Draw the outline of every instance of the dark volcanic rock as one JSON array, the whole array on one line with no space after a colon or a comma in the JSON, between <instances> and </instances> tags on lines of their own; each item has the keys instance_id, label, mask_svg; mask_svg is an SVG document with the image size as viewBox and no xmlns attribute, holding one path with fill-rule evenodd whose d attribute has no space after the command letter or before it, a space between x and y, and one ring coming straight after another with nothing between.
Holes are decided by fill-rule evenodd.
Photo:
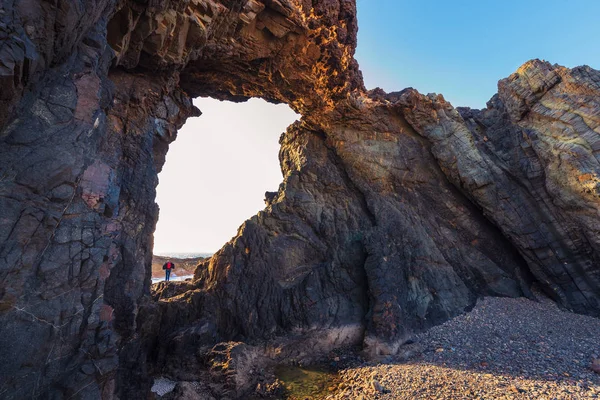
<instances>
[{"instance_id":1,"label":"dark volcanic rock","mask_svg":"<svg viewBox=\"0 0 600 400\"><path fill-rule=\"evenodd\" d=\"M351 127L343 123L329 126L326 134L296 123L282 138L281 160L285 179L278 196L267 209L245 223L237 237L197 271L195 282L207 292L207 313L213 313L224 337L263 337L296 329L330 328L335 329L354 327L357 333L348 340L362 340L365 323L368 329L364 342L373 354L393 352L415 329L420 330L462 312L481 294L516 296L522 295L520 273L524 265L509 244L447 180L437 167L426 143L400 118L392 119L388 108L380 106L366 113L356 105L340 112L353 123Z\"/></svg>"},{"instance_id":2,"label":"dark volcanic rock","mask_svg":"<svg viewBox=\"0 0 600 400\"><path fill-rule=\"evenodd\" d=\"M365 92L354 54L357 26L354 0L324 0L72 1L8 0L0 4L0 360L0 398L146 398L152 374L163 367L175 374L177 356L182 364L202 368L204 356L219 341L272 342L277 335L312 340L302 351L323 352L340 345L362 343L371 355L393 353L408 336L460 313L484 295L522 296L534 280L564 306L582 313L600 315L598 132L600 124L600 73L587 67L568 69L533 60L499 85L499 92L484 110L455 109L440 96L424 96L411 89L389 95L381 90ZM242 101L254 96L288 104L304 117L282 135L280 158L285 181L277 193L268 195L267 208L244 223L236 237L196 270L194 283L158 286L153 298L150 294L152 235L158 214L154 190L168 147L187 118L199 115L190 98L200 95Z\"/></svg>"},{"instance_id":3,"label":"dark volcanic rock","mask_svg":"<svg viewBox=\"0 0 600 400\"><path fill-rule=\"evenodd\" d=\"M600 73L588 67L568 69L535 60L525 64L514 74L499 83L499 94L492 99L485 110L454 109L440 97L425 97L413 91L403 92L396 103L416 130L433 142L432 152L450 181L482 209L485 216L497 226L519 251L527 262L530 270L549 295L565 307L600 317L600 241L598 222L600 199L599 161L600 137L597 130L600 125Z\"/></svg>"}]
</instances>

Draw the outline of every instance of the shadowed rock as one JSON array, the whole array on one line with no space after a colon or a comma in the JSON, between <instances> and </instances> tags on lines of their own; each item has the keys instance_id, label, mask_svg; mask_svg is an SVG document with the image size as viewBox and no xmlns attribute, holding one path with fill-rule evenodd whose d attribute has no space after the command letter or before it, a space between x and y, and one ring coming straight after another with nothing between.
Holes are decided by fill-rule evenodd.
<instances>
[{"instance_id":1,"label":"shadowed rock","mask_svg":"<svg viewBox=\"0 0 600 400\"><path fill-rule=\"evenodd\" d=\"M455 109L439 95L424 96L411 89L396 93L365 90L354 54L357 27L355 3L349 0L317 0L79 1L7 0L0 5L0 353L0 398L145 398L154 372L176 360L200 368L216 342L243 341L266 354L319 353L340 345L361 343L370 355L392 354L409 336L471 308L480 295L528 296L530 283L537 282L565 308L600 316L598 132L600 124L600 73L588 67L569 69L534 60L500 83L486 110ZM276 194L269 194L266 209L242 224L236 237L197 269L193 283L160 286L152 299L150 292L152 237L158 215L154 189L169 146L188 117L201 115L190 100L199 95L242 102L251 97L286 103L304 116L281 136L280 161L285 180Z\"/></svg>"}]
</instances>

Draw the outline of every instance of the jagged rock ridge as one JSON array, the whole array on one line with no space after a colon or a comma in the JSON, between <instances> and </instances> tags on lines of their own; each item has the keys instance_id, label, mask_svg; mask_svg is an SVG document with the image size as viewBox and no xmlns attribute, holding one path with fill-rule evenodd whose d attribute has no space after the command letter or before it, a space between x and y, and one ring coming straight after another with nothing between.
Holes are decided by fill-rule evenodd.
<instances>
[{"instance_id":1,"label":"jagged rock ridge","mask_svg":"<svg viewBox=\"0 0 600 400\"><path fill-rule=\"evenodd\" d=\"M290 334L320 339L319 349L359 341L373 354L393 352L410 334L460 313L482 295L522 296L534 280L566 308L600 316L598 133L600 129L600 73L587 67L568 69L538 61L529 62L499 85L499 92L484 110L455 109L440 96L424 96L411 89L396 93L365 90L354 54L357 27L355 3L349 0L305 0L81 1L7 0L0 5L0 307L0 369L0 394L6 398L144 398L156 358L165 357L162 346L181 343L180 352L199 339L203 346L234 339L252 342ZM287 103L304 117L282 135L280 158L285 181L264 211L246 221L235 238L198 270L194 281L158 295L158 304L150 296L152 235L156 222L155 185L168 147L187 118L200 114L189 99L199 95L239 101L252 97Z\"/></svg>"}]
</instances>

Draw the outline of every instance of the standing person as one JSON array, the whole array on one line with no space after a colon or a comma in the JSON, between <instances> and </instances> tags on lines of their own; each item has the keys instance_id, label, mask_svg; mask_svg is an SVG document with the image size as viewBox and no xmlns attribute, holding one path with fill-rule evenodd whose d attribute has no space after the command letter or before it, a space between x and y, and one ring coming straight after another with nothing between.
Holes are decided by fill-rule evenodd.
<instances>
[{"instance_id":1,"label":"standing person","mask_svg":"<svg viewBox=\"0 0 600 400\"><path fill-rule=\"evenodd\" d=\"M169 261L163 265L163 270L165 270L165 281L170 281L170 275L172 270L174 270L175 266L171 261Z\"/></svg>"}]
</instances>

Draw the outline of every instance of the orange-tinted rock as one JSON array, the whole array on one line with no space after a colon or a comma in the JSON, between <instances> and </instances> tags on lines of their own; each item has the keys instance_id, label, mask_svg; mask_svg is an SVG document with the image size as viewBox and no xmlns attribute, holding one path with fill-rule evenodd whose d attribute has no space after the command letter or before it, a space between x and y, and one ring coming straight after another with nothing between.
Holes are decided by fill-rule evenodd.
<instances>
[{"instance_id":1,"label":"orange-tinted rock","mask_svg":"<svg viewBox=\"0 0 600 400\"><path fill-rule=\"evenodd\" d=\"M356 43L356 8L352 0L315 0L73 1L5 0L0 7L0 351L0 389L5 398L146 398L152 372L181 365L202 366L202 350L223 341L267 342L278 336L311 339L312 346L303 345L302 354L324 352L338 345L361 343L372 355L393 353L412 333L444 321L472 306L483 295L525 296L534 280L565 307L595 316L600 314L598 213L600 74L588 67L569 69L534 60L500 83L499 92L484 110L456 109L440 96L424 96L411 89L387 95L383 90L365 91L354 55ZM150 294L152 235L156 222L155 187L168 147L187 118L201 114L190 102L195 95L240 101L253 97L287 103L304 117L282 136L280 158L284 181L278 193L269 195L267 208L244 223L236 237L197 269L194 282L159 286L153 299ZM278 353L265 344L266 354Z\"/></svg>"}]
</instances>

